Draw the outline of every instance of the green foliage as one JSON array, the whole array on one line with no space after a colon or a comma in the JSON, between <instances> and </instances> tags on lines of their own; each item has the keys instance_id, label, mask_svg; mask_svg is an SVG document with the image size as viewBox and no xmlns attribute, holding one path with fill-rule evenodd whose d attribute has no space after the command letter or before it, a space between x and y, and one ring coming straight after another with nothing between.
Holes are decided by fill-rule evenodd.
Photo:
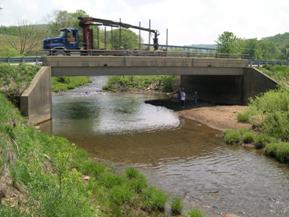
<instances>
[{"instance_id":1,"label":"green foliage","mask_svg":"<svg viewBox=\"0 0 289 217\"><path fill-rule=\"evenodd\" d=\"M62 28L72 27L77 28L79 28L79 22L78 17L84 16L82 17L88 16L86 12L82 10L76 10L76 11L71 13L63 10L59 10L54 12L52 20L49 25L49 31L51 36L55 36L55 35L59 34L59 30Z\"/></svg>"},{"instance_id":2,"label":"green foliage","mask_svg":"<svg viewBox=\"0 0 289 217\"><path fill-rule=\"evenodd\" d=\"M197 209L193 209L187 213L186 217L204 217L203 213L199 210Z\"/></svg>"},{"instance_id":3,"label":"green foliage","mask_svg":"<svg viewBox=\"0 0 289 217\"><path fill-rule=\"evenodd\" d=\"M267 134L273 137L278 138L279 138L284 141L289 141L289 113L287 112L285 112L287 113L278 111L276 112L270 113L267 115L265 120L262 126L262 131Z\"/></svg>"},{"instance_id":4,"label":"green foliage","mask_svg":"<svg viewBox=\"0 0 289 217\"><path fill-rule=\"evenodd\" d=\"M120 42L119 31L120 30L116 29L108 32L108 34L109 38L108 43L112 45L112 49L138 49L139 47L139 38L137 34L136 34L132 31L128 29L123 29L122 27L121 32L121 40Z\"/></svg>"},{"instance_id":5,"label":"green foliage","mask_svg":"<svg viewBox=\"0 0 289 217\"><path fill-rule=\"evenodd\" d=\"M267 154L269 156L274 157L281 162L285 163L289 163L289 143L281 142L274 142L276 143L271 143L267 145L266 144L265 150L265 154Z\"/></svg>"},{"instance_id":6,"label":"green foliage","mask_svg":"<svg viewBox=\"0 0 289 217\"><path fill-rule=\"evenodd\" d=\"M220 36L219 36L216 42L217 44L217 49L218 53L231 54L236 54L240 53L240 40L231 32L224 31Z\"/></svg>"},{"instance_id":7,"label":"green foliage","mask_svg":"<svg viewBox=\"0 0 289 217\"><path fill-rule=\"evenodd\" d=\"M140 177L140 174L138 170L134 168L128 168L125 170L125 174L128 179L133 179L138 177L139 175Z\"/></svg>"},{"instance_id":8,"label":"green foliage","mask_svg":"<svg viewBox=\"0 0 289 217\"><path fill-rule=\"evenodd\" d=\"M118 186L114 186L111 190L111 198L112 202L113 202L120 205L124 203L129 202L132 198L133 194L129 187L130 186L125 185L122 185Z\"/></svg>"},{"instance_id":9,"label":"green foliage","mask_svg":"<svg viewBox=\"0 0 289 217\"><path fill-rule=\"evenodd\" d=\"M239 144L241 140L241 135L239 131L238 130L230 129L228 131L227 129L224 133L224 141L228 144Z\"/></svg>"},{"instance_id":10,"label":"green foliage","mask_svg":"<svg viewBox=\"0 0 289 217\"><path fill-rule=\"evenodd\" d=\"M25 214L20 212L20 211L14 208L7 207L1 204L0 205L0 216L3 217L27 217L29 216Z\"/></svg>"},{"instance_id":11,"label":"green foliage","mask_svg":"<svg viewBox=\"0 0 289 217\"><path fill-rule=\"evenodd\" d=\"M242 139L243 143L248 144L253 143L255 139L255 136L253 132L249 131L244 133L243 132Z\"/></svg>"},{"instance_id":12,"label":"green foliage","mask_svg":"<svg viewBox=\"0 0 289 217\"><path fill-rule=\"evenodd\" d=\"M8 64L0 63L0 92L4 93L16 106L19 106L19 98L23 91L27 88L39 69L39 66L32 65L26 64L12 65Z\"/></svg>"},{"instance_id":13,"label":"green foliage","mask_svg":"<svg viewBox=\"0 0 289 217\"><path fill-rule=\"evenodd\" d=\"M249 121L249 112L248 111L244 111L244 112L239 113L237 117L238 122L244 123L248 123Z\"/></svg>"},{"instance_id":14,"label":"green foliage","mask_svg":"<svg viewBox=\"0 0 289 217\"><path fill-rule=\"evenodd\" d=\"M275 139L263 133L259 133L261 134L257 134L255 138L255 147L258 148L263 148L268 144L272 142L274 142Z\"/></svg>"},{"instance_id":15,"label":"green foliage","mask_svg":"<svg viewBox=\"0 0 289 217\"><path fill-rule=\"evenodd\" d=\"M156 90L166 92L170 92L174 90L175 88L176 78L173 76L113 76L111 77L110 77L107 83L103 88L105 90L118 90L137 89L141 89L141 90L145 89Z\"/></svg>"},{"instance_id":16,"label":"green foliage","mask_svg":"<svg viewBox=\"0 0 289 217\"><path fill-rule=\"evenodd\" d=\"M145 207L149 210L154 211L163 211L164 209L165 204L167 200L167 195L162 191L154 187L147 187L143 192L143 199Z\"/></svg>"},{"instance_id":17,"label":"green foliage","mask_svg":"<svg viewBox=\"0 0 289 217\"><path fill-rule=\"evenodd\" d=\"M78 87L91 82L90 78L86 76L75 76L73 77L53 77L52 80L52 90L55 92L65 91L71 89Z\"/></svg>"},{"instance_id":18,"label":"green foliage","mask_svg":"<svg viewBox=\"0 0 289 217\"><path fill-rule=\"evenodd\" d=\"M182 200L179 198L173 198L171 206L171 210L173 215L180 215L182 211L183 207Z\"/></svg>"},{"instance_id":19,"label":"green foliage","mask_svg":"<svg viewBox=\"0 0 289 217\"><path fill-rule=\"evenodd\" d=\"M217 50L219 53L230 54L239 54L248 55L249 58L254 59L267 60L271 60L283 58L284 59L288 58L288 37L287 40L287 44L285 45L279 46L279 43L273 40L269 40L263 39L259 40L255 39L246 39L238 38L234 33L225 31L218 37L217 41Z\"/></svg>"},{"instance_id":20,"label":"green foliage","mask_svg":"<svg viewBox=\"0 0 289 217\"><path fill-rule=\"evenodd\" d=\"M288 87L289 83L289 68L288 66L280 65L264 65L264 66L260 68L260 70L268 75L274 79L280 84L285 86L287 85Z\"/></svg>"}]
</instances>

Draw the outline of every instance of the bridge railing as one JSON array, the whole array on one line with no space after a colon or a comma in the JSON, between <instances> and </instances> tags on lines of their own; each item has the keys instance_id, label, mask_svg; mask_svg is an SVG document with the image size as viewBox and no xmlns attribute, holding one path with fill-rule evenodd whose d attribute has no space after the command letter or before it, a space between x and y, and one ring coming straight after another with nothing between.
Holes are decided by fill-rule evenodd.
<instances>
[{"instance_id":1,"label":"bridge railing","mask_svg":"<svg viewBox=\"0 0 289 217\"><path fill-rule=\"evenodd\" d=\"M43 57L39 56L28 56L24 57L0 57L0 62L5 63L12 63L10 64L17 63L30 63L41 64L43 60Z\"/></svg>"},{"instance_id":2,"label":"bridge railing","mask_svg":"<svg viewBox=\"0 0 289 217\"><path fill-rule=\"evenodd\" d=\"M259 67L265 65L285 65L289 66L289 61L287 60L250 60L249 63L249 65L253 66L257 66Z\"/></svg>"}]
</instances>

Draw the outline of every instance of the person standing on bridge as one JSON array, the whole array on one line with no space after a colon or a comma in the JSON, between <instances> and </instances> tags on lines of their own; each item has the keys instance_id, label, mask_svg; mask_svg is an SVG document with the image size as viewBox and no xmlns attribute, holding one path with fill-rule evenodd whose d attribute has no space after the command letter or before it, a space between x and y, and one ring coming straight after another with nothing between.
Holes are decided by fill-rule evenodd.
<instances>
[{"instance_id":1,"label":"person standing on bridge","mask_svg":"<svg viewBox=\"0 0 289 217\"><path fill-rule=\"evenodd\" d=\"M186 107L185 106L186 96L186 94L183 87L180 92L180 99L182 108Z\"/></svg>"}]
</instances>

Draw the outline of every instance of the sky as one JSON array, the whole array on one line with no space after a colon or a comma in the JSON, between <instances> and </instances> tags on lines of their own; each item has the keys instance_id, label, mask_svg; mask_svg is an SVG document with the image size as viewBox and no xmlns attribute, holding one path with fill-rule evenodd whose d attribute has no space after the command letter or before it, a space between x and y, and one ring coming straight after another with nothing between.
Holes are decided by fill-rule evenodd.
<instances>
[{"instance_id":1,"label":"sky","mask_svg":"<svg viewBox=\"0 0 289 217\"><path fill-rule=\"evenodd\" d=\"M220 34L225 31L230 31L239 37L244 38L261 38L275 35L279 33L289 32L289 0L0 0L0 25L16 25L24 21L35 24L48 22L56 10L67 10L69 13L79 9L85 10L91 17L115 20L116 22L120 17L123 22L136 25L141 21L142 25L148 27L148 20L151 19L153 28L160 31L160 43L165 44L166 29L168 28L169 34L169 44L176 45L205 44L211 44L215 42ZM147 33L143 32L142 36L146 43L148 37Z\"/></svg>"}]
</instances>

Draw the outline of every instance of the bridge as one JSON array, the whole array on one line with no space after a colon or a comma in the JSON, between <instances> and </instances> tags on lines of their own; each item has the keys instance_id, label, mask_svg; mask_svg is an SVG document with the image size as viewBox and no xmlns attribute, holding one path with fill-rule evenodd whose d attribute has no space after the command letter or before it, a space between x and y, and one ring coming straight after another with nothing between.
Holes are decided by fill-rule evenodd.
<instances>
[{"instance_id":1,"label":"bridge","mask_svg":"<svg viewBox=\"0 0 289 217\"><path fill-rule=\"evenodd\" d=\"M43 66L31 83L30 87L22 94L21 101L21 110L24 115L28 116L31 123L38 123L51 118L51 88L50 80L51 76L79 76L128 75L176 75L179 79L179 86L185 88L189 97L196 89L201 99L212 103L221 104L246 104L249 98L276 87L276 82L253 67L251 67L248 60L237 58L190 57L186 56L170 56L165 56L48 56L43 58Z\"/></svg>"}]
</instances>

